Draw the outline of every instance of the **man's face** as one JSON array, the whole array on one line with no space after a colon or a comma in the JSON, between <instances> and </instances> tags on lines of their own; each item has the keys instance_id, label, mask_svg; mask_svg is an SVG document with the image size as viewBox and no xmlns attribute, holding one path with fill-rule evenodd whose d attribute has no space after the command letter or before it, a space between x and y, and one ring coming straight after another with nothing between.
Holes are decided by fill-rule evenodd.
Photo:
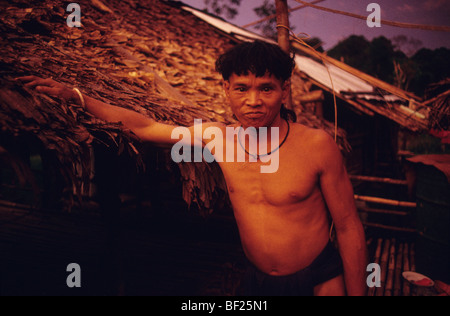
<instances>
[{"instance_id":1,"label":"man's face","mask_svg":"<svg viewBox=\"0 0 450 316\"><path fill-rule=\"evenodd\" d=\"M257 77L252 72L247 75L238 76L234 74L230 77L229 81L225 81L224 86L225 91L229 99L232 110L240 123L245 127L270 127L275 121L280 119L280 111L282 104L286 102L289 95L289 82L283 82L269 73L262 77Z\"/></svg>"}]
</instances>

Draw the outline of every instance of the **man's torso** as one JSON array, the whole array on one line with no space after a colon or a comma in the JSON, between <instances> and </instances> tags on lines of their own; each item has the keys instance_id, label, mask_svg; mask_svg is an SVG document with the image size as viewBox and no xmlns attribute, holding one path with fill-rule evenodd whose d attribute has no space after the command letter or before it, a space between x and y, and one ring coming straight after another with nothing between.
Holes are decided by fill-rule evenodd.
<instances>
[{"instance_id":1,"label":"man's torso","mask_svg":"<svg viewBox=\"0 0 450 316\"><path fill-rule=\"evenodd\" d=\"M321 252L329 241L329 221L327 209L320 186L320 174L321 166L317 158L320 153L320 144L316 140L318 131L310 129L298 124L292 124L291 133L285 144L279 150L279 167L277 173L260 173L262 162L246 162L227 162L219 163L226 180L230 198L239 230L244 251L251 262L263 272L272 275L288 275L296 272L310 265ZM224 141L225 146L240 146L234 138Z\"/></svg>"}]
</instances>

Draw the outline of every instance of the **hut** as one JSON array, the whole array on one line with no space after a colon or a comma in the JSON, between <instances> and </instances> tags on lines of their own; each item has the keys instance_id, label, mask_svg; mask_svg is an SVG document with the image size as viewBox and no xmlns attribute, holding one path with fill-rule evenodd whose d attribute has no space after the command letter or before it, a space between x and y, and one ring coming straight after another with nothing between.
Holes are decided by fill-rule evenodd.
<instances>
[{"instance_id":1,"label":"hut","mask_svg":"<svg viewBox=\"0 0 450 316\"><path fill-rule=\"evenodd\" d=\"M63 105L60 111L53 110L58 106L57 101L45 98L25 89L13 80L15 76L33 74L43 77L51 77L70 86L81 86L84 93L115 105L130 108L159 120L186 126L193 124L195 118L210 121L233 122L233 117L221 89L221 78L214 70L214 62L220 54L240 41L237 37L229 36L215 27L199 19L175 2L151 1L145 4L130 1L102 4L97 1L87 2L82 9L82 28L68 28L64 19L68 14L63 6L52 1L45 1L44 5L36 6L26 1L4 5L2 24L3 43L2 70L2 132L5 140L2 144L5 154L29 149L14 149L7 142L29 148L40 144L48 160L53 159L64 179L59 179L56 188L74 187L65 191L68 210L76 202L73 198L94 194L91 184L93 159L91 146L99 143L108 144L110 149L128 153L138 168L143 168L142 155L143 150L120 127L95 120L70 105ZM184 164L179 166L183 182L183 196L188 205L194 204L209 213L212 209L211 204L224 187L217 173L215 165L202 164L188 165ZM306 125L327 130L330 134L334 133L333 125L327 121L319 119L305 107L298 107L303 113L299 119ZM304 94L310 87L297 76L294 80L294 90L296 94ZM343 131L339 130L339 142L343 150L349 150ZM51 120L54 124L44 131L47 120ZM21 179L32 172L20 172ZM46 201L54 201L58 197L49 197ZM16 137L24 138L19 143Z\"/></svg>"},{"instance_id":2,"label":"hut","mask_svg":"<svg viewBox=\"0 0 450 316\"><path fill-rule=\"evenodd\" d=\"M55 271L64 271L68 263L77 262L89 274L84 278L92 282L75 293L90 294L124 294L143 293L153 295L191 294L195 293L232 294L236 289L235 277L240 271L238 263L242 258L237 232L227 207L226 191L220 171L216 165L204 163L176 165L170 160L170 150L139 143L121 125L99 121L73 104L39 94L25 87L14 79L25 74L51 78L71 86L76 86L86 94L114 105L129 108L164 122L188 126L198 119L228 123L234 121L222 90L221 77L215 72L214 64L217 57L243 39L227 34L171 1L87 1L81 4L81 28L67 26L69 2L15 0L1 3L0 109L1 209L2 270L0 292L4 294L73 294L61 279L68 277ZM309 126L323 129L334 135L334 124L318 118L303 106L300 121ZM293 79L294 93L302 94L309 91L309 85L297 76ZM349 150L344 131L338 130L338 142L343 151ZM197 220L197 214L206 215L214 211L217 216L206 221ZM208 251L208 258L202 259L201 251ZM195 236L202 236L200 245ZM197 211L187 212L188 206Z\"/></svg>"},{"instance_id":3,"label":"hut","mask_svg":"<svg viewBox=\"0 0 450 316\"><path fill-rule=\"evenodd\" d=\"M104 288L115 289L111 294L138 293L168 295L189 293L230 295L236 293L236 277L241 271L242 255L237 234L229 215L222 216L221 210L228 210L225 185L219 169L214 163L175 164L171 161L168 149L154 147L137 142L121 125L99 121L72 104L37 94L13 79L22 75L51 77L70 86L77 86L86 94L105 102L135 110L159 121L188 126L196 119L233 123L234 119L221 89L221 79L214 69L214 62L221 53L242 41L264 38L175 1L91 0L81 4L81 27L69 28L66 22L68 2L45 0L38 3L25 0L1 2L0 110L1 210L3 228L0 232L3 243L2 271L11 270L10 276L2 276L0 291L7 292L50 294L71 291L57 284L62 275L38 275L48 265L55 269L78 255L90 269L88 277L97 280L95 285L83 289L85 294L105 294ZM397 152L396 133L400 126L414 132L427 127L427 109L421 107L421 100L336 61L294 43L298 67L292 80L293 105L300 123L335 134L331 94L336 92L338 99L338 144L347 157L349 169L355 174L376 175L375 167ZM158 211L189 207L204 215L215 211L216 217L204 226L181 212L167 218ZM36 261L34 270L23 276L28 261ZM193 235L210 238L202 242L185 235L186 229ZM131 258L147 263L150 268L135 265ZM401 248L407 258L411 248L403 244ZM34 280L36 286L20 285L28 279ZM171 228L170 235L162 224L166 218ZM154 286L148 287L148 279L140 280L146 272ZM181 266L190 267L190 274L182 273ZM383 136L394 141L377 143ZM124 286L134 282L141 287ZM334 82L327 81L329 71ZM150 274L152 266L159 271ZM208 252L208 260L201 251Z\"/></svg>"}]
</instances>

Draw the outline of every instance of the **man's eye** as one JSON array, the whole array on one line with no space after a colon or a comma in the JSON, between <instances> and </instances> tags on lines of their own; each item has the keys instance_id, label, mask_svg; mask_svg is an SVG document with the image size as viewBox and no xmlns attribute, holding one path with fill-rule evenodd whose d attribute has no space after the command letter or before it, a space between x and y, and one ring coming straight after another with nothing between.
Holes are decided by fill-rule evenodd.
<instances>
[{"instance_id":1,"label":"man's eye","mask_svg":"<svg viewBox=\"0 0 450 316\"><path fill-rule=\"evenodd\" d=\"M269 87L265 87L261 90L264 92L269 92L273 91L273 88Z\"/></svg>"},{"instance_id":2,"label":"man's eye","mask_svg":"<svg viewBox=\"0 0 450 316\"><path fill-rule=\"evenodd\" d=\"M235 89L237 92L246 92L246 88L242 87L239 87Z\"/></svg>"}]
</instances>

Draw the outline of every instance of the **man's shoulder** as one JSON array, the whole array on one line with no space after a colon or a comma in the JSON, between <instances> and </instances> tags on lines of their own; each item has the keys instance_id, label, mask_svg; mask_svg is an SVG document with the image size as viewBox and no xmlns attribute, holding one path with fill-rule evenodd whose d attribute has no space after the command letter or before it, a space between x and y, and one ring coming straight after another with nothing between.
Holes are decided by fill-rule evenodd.
<instances>
[{"instance_id":1,"label":"man's shoulder","mask_svg":"<svg viewBox=\"0 0 450 316\"><path fill-rule=\"evenodd\" d=\"M313 128L297 123L291 123L291 130L297 140L298 139L304 145L315 147L331 146L335 145L335 143L332 136L325 131L321 129Z\"/></svg>"}]
</instances>

